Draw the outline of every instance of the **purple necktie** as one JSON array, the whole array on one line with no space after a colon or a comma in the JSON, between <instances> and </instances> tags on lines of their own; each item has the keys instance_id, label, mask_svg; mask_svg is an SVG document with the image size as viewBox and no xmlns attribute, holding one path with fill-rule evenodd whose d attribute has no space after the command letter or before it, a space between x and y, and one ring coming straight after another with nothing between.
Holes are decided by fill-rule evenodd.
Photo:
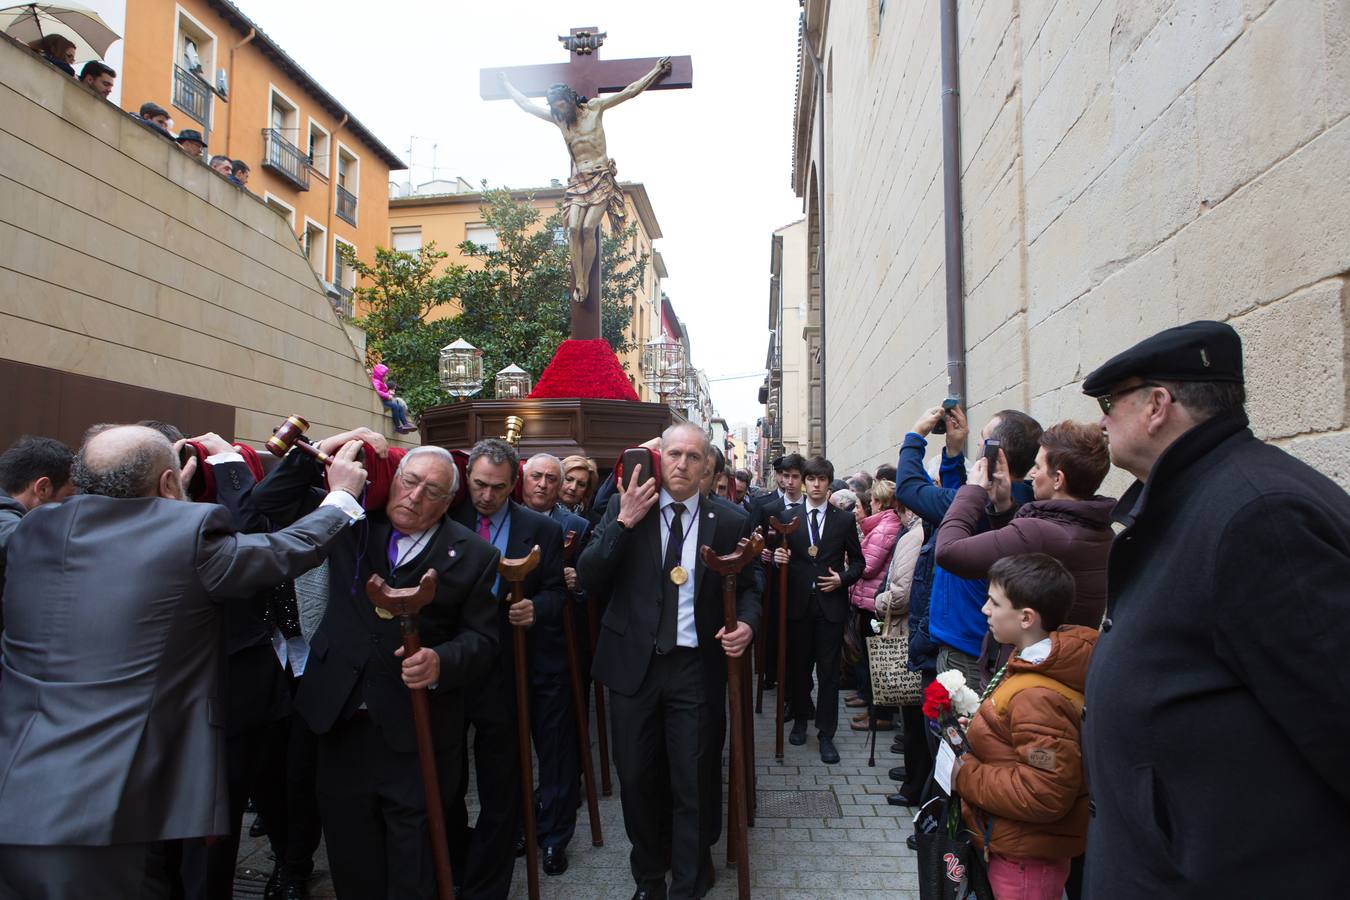
<instances>
[{"instance_id":1,"label":"purple necktie","mask_svg":"<svg viewBox=\"0 0 1350 900\"><path fill-rule=\"evenodd\" d=\"M396 529L392 529L388 545L387 554L391 573L396 568L399 558L398 541L406 535Z\"/></svg>"}]
</instances>

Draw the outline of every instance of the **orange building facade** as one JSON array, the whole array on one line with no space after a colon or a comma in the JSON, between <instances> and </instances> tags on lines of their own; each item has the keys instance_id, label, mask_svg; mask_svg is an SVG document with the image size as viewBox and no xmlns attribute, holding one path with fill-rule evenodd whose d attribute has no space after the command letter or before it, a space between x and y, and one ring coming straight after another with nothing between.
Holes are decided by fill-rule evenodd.
<instances>
[{"instance_id":1,"label":"orange building facade","mask_svg":"<svg viewBox=\"0 0 1350 900\"><path fill-rule=\"evenodd\" d=\"M121 94L123 107L133 112L150 100L170 111L175 132L191 127L206 136L209 155L221 154L246 162L252 171L247 187L288 220L314 270L341 311L350 314L355 275L337 256L338 244L352 245L360 259L373 261L375 246L389 240L388 184L391 171L405 169L403 162L250 20L227 0L127 0Z\"/></svg>"},{"instance_id":2,"label":"orange building facade","mask_svg":"<svg viewBox=\"0 0 1350 900\"><path fill-rule=\"evenodd\" d=\"M462 181L426 184L410 195L388 200L388 236L380 244L413 253L429 242L449 254L443 265L458 263L474 268L482 263L464 255L457 248L466 240L490 246L495 242L495 234L482 217L483 194ZM661 328L661 279L667 275L660 253L653 248L653 241L663 236L643 184L623 182L628 222L636 223L635 254L648 257L641 287L634 300L627 338L636 348L619 356L641 401L655 400L642 378L641 349ZM511 192L517 200L528 200L542 213L541 222L554 212L565 191L561 185ZM461 309L453 302L448 307L432 312L435 318L456 316Z\"/></svg>"}]
</instances>

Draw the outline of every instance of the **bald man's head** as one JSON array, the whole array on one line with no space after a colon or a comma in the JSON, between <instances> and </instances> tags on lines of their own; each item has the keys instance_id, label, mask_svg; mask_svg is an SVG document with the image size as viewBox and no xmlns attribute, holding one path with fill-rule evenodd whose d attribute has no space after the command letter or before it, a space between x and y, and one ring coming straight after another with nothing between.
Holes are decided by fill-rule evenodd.
<instances>
[{"instance_id":1,"label":"bald man's head","mask_svg":"<svg viewBox=\"0 0 1350 900\"><path fill-rule=\"evenodd\" d=\"M131 425L127 426L97 426L89 431L75 461L72 478L79 489L84 493L124 499L157 496L184 499L172 446L162 434L148 427ZM172 473L171 479L163 477L166 472Z\"/></svg>"}]
</instances>

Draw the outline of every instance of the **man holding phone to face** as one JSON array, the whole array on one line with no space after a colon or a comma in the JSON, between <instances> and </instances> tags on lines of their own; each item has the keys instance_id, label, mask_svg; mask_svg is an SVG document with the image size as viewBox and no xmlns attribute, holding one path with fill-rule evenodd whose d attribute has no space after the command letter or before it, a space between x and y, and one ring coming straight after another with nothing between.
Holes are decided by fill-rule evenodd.
<instances>
[{"instance_id":1,"label":"man holding phone to face","mask_svg":"<svg viewBox=\"0 0 1350 900\"><path fill-rule=\"evenodd\" d=\"M833 740L838 720L838 687L844 628L849 611L848 588L860 578L865 566L854 516L828 503L834 474L832 463L817 455L804 465L805 503L794 510L793 517L806 519L773 554L778 565L788 565L788 676L794 724L788 739L795 745L805 744L813 667L818 689L815 718L822 762L831 765L840 762Z\"/></svg>"},{"instance_id":2,"label":"man holding phone to face","mask_svg":"<svg viewBox=\"0 0 1350 900\"><path fill-rule=\"evenodd\" d=\"M626 831L632 843L630 862L639 900L667 897L666 872L671 871L670 898L702 897L714 882L710 848L718 838L722 813L720 767L710 763L721 755L728 658L743 655L760 623L760 594L749 566L737 578L737 628L727 631L722 620L722 578L705 571L699 548L709 546L719 556L733 551L744 532L745 515L731 506L714 506L699 495L700 484L712 463L708 436L696 426L680 423L666 430L660 441L660 488L639 462L628 471L577 566L584 589L609 593L595 654L593 675L611 690L614 757L619 776Z\"/></svg>"}]
</instances>

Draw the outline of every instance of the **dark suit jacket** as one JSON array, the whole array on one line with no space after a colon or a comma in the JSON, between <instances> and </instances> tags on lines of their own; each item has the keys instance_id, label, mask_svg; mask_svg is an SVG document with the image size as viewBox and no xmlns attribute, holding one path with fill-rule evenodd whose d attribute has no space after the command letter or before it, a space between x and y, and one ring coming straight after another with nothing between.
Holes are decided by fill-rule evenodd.
<instances>
[{"instance_id":1,"label":"dark suit jacket","mask_svg":"<svg viewBox=\"0 0 1350 900\"><path fill-rule=\"evenodd\" d=\"M82 495L26 514L10 543L0 703L0 844L102 846L228 833L223 724L219 688L224 642L220 597L241 598L314 567L350 532L347 515L329 506L273 535L239 535L223 507L154 498L124 499Z\"/></svg>"},{"instance_id":2,"label":"dark suit jacket","mask_svg":"<svg viewBox=\"0 0 1350 900\"><path fill-rule=\"evenodd\" d=\"M603 615L593 666L593 676L620 694L631 695L641 686L655 651L663 579L659 513L655 505L631 531L616 523L620 497L612 497L607 512L580 560L578 570L585 589L609 592L610 601ZM714 573L709 575L699 554L694 572L695 624L707 687L717 690L726 682L726 657L714 635L723 625L722 579ZM709 546L719 555L731 552L745 532L746 518L741 511L700 501L697 546ZM737 618L757 631L760 623L760 595L749 566L737 578Z\"/></svg>"},{"instance_id":3,"label":"dark suit jacket","mask_svg":"<svg viewBox=\"0 0 1350 900\"><path fill-rule=\"evenodd\" d=\"M788 547L792 554L788 574L788 618L794 621L807 614L809 597L816 591L815 582L818 577L827 575L831 568L841 576L841 586L833 592L817 592L822 613L831 622L844 622L849 606L849 588L861 577L865 565L854 515L827 504L818 553L813 559L809 554L810 532L807 506L805 502L793 508L793 517L805 519L788 537Z\"/></svg>"},{"instance_id":4,"label":"dark suit jacket","mask_svg":"<svg viewBox=\"0 0 1350 900\"><path fill-rule=\"evenodd\" d=\"M556 673L565 671L567 660L562 621L562 607L565 600L562 554L563 533L560 526L550 518L510 499L510 528L505 556L509 560L527 556L536 544L541 550L541 562L526 578L523 584L523 595L534 602L535 622L527 631L527 647L529 670L536 673ZM496 665L498 674L510 679L514 679L514 648L507 614L510 585L503 577L496 592L497 624L501 639ZM471 503L463 503L450 514L469 530L477 529L478 513Z\"/></svg>"},{"instance_id":5,"label":"dark suit jacket","mask_svg":"<svg viewBox=\"0 0 1350 900\"><path fill-rule=\"evenodd\" d=\"M226 652L228 656L223 695L225 700L227 737L237 735L288 715L290 707L290 693L284 679L284 671L275 654L272 644L273 625L268 616L269 603L295 593L293 583L288 580L264 588L248 599L227 605L225 612ZM212 466L216 484L216 501L228 510L237 529L246 533L267 533L274 529L254 505L251 496L256 480L246 464L241 461L217 464Z\"/></svg>"},{"instance_id":6,"label":"dark suit jacket","mask_svg":"<svg viewBox=\"0 0 1350 900\"><path fill-rule=\"evenodd\" d=\"M437 597L417 616L421 646L433 649L441 657L438 688L428 692L434 742L458 741L463 705L462 689L487 671L497 650L498 628L492 586L497 574L498 551L447 515L426 549L391 573L387 553L391 527L383 510L376 510L345 534L329 560L329 601L326 613L310 644L310 653L295 705L315 733L326 734L341 719L349 718L364 702L391 750L408 753L416 751L410 693L401 678L401 660L393 654L402 644L397 621L380 619L364 590L370 575L378 574L394 587L414 587L428 567L438 571ZM254 502L271 520L281 521L312 500L318 465L308 457L292 452L254 489Z\"/></svg>"}]
</instances>

